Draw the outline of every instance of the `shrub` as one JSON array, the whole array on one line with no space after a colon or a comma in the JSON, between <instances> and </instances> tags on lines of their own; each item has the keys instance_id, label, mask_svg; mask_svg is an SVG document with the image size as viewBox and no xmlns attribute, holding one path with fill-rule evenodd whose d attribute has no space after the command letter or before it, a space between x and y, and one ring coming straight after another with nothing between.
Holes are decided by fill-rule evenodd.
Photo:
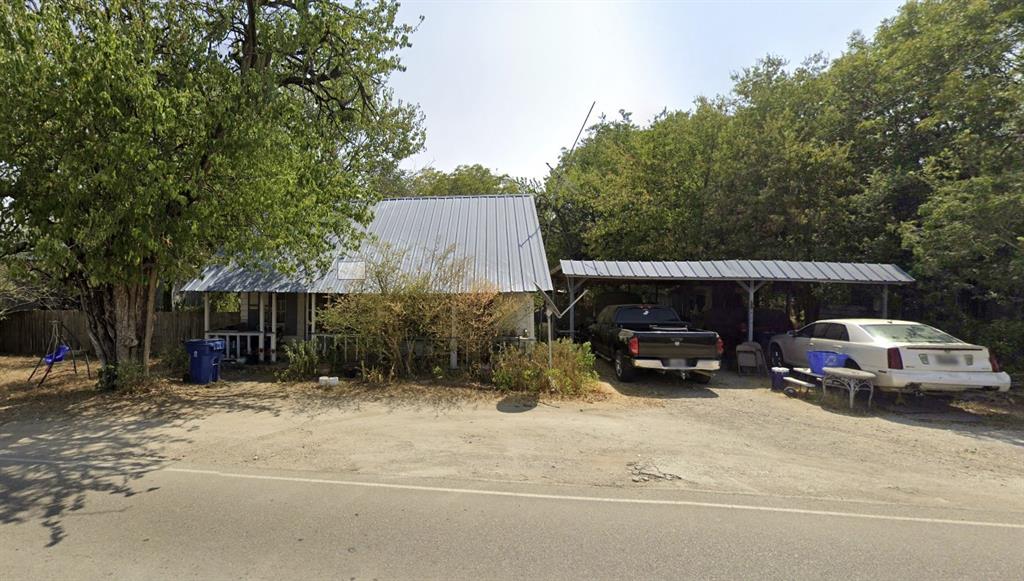
<instances>
[{"instance_id":1,"label":"shrub","mask_svg":"<svg viewBox=\"0 0 1024 581\"><path fill-rule=\"evenodd\" d=\"M565 338L552 343L552 361L550 369L548 363L548 345L544 343L537 343L527 350L511 347L503 348L494 359L493 381L499 389L537 393L555 393L561 395L572 396L584 394L592 388L598 376L594 368L595 358L588 343L575 344Z\"/></svg>"},{"instance_id":2,"label":"shrub","mask_svg":"<svg viewBox=\"0 0 1024 581\"><path fill-rule=\"evenodd\" d=\"M161 367L172 375L180 378L189 372L190 361L188 352L181 344L176 347L173 347L161 353L160 362Z\"/></svg>"},{"instance_id":3,"label":"shrub","mask_svg":"<svg viewBox=\"0 0 1024 581\"><path fill-rule=\"evenodd\" d=\"M278 380L287 381L306 380L317 376L319 366L321 362L321 356L315 341L309 340L283 344L283 348L288 367L277 374Z\"/></svg>"},{"instance_id":4,"label":"shrub","mask_svg":"<svg viewBox=\"0 0 1024 581\"><path fill-rule=\"evenodd\" d=\"M141 364L129 361L125 361L118 364L109 363L99 368L97 388L101 390L110 391L114 390L129 391L145 387L150 381Z\"/></svg>"},{"instance_id":5,"label":"shrub","mask_svg":"<svg viewBox=\"0 0 1024 581\"><path fill-rule=\"evenodd\" d=\"M468 262L455 258L451 249L426 260L419 271L402 267L409 258L406 253L384 245L375 260L366 264L365 278L349 293L335 299L319 316L323 328L329 332L358 337L360 345L360 365L364 371L373 370L379 372L387 379L437 374L435 368L447 366L451 342L453 337L463 360L478 367L490 359L493 343L505 331L515 307L514 302L491 286L474 281L471 277Z\"/></svg>"}]
</instances>

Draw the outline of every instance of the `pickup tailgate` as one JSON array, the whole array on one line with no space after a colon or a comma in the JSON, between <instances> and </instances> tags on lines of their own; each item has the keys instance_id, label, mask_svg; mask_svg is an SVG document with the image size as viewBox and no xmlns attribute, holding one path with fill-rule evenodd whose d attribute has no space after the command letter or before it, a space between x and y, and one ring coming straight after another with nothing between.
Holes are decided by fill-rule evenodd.
<instances>
[{"instance_id":1,"label":"pickup tailgate","mask_svg":"<svg viewBox=\"0 0 1024 581\"><path fill-rule=\"evenodd\" d=\"M680 329L659 328L645 331L634 331L634 335L638 340L639 353L636 357L645 358L672 359L716 359L720 357L717 348L718 337L717 333L710 331L691 331Z\"/></svg>"}]
</instances>

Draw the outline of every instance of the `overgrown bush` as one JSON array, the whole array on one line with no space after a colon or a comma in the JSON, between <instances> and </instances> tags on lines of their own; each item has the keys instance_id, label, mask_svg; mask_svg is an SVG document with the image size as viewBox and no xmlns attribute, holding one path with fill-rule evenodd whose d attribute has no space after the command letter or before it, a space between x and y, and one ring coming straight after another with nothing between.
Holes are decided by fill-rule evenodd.
<instances>
[{"instance_id":1,"label":"overgrown bush","mask_svg":"<svg viewBox=\"0 0 1024 581\"><path fill-rule=\"evenodd\" d=\"M533 393L555 393L561 395L571 396L584 394L592 388L598 376L594 368L595 358L589 343L576 344L566 339L560 339L552 344L552 365L548 366L548 345L544 343L535 343L532 348L526 350L514 347L503 348L496 356L493 363L493 380L496 386L503 390L522 391Z\"/></svg>"},{"instance_id":2,"label":"overgrown bush","mask_svg":"<svg viewBox=\"0 0 1024 581\"><path fill-rule=\"evenodd\" d=\"M283 345L283 352L288 364L286 368L277 374L278 379L284 381L295 381L309 379L318 376L318 368L321 362L321 355L314 340L310 340L292 342Z\"/></svg>"},{"instance_id":3,"label":"overgrown bush","mask_svg":"<svg viewBox=\"0 0 1024 581\"><path fill-rule=\"evenodd\" d=\"M1010 374L1016 383L1024 383L1024 321L1000 319L991 321L981 321L965 326L965 339L978 344L988 347L1001 364L1003 370Z\"/></svg>"},{"instance_id":4,"label":"overgrown bush","mask_svg":"<svg viewBox=\"0 0 1024 581\"><path fill-rule=\"evenodd\" d=\"M141 364L133 362L123 362L119 364L109 363L99 368L97 388L101 390L110 391L116 390L123 391L130 391L145 387L151 379L145 372Z\"/></svg>"},{"instance_id":5,"label":"overgrown bush","mask_svg":"<svg viewBox=\"0 0 1024 581\"><path fill-rule=\"evenodd\" d=\"M478 282L472 278L467 261L456 258L451 249L423 260L421 269L402 267L411 258L404 252L384 245L374 261L366 263L365 278L350 292L335 299L320 315L323 328L328 332L359 337L360 362L365 378L373 370L388 378L436 375L436 368L447 367L453 340L461 360L477 366L489 360L495 339L504 334L518 333L509 329L508 322L516 304L492 286Z\"/></svg>"},{"instance_id":6,"label":"overgrown bush","mask_svg":"<svg viewBox=\"0 0 1024 581\"><path fill-rule=\"evenodd\" d=\"M181 345L177 345L176 347L172 347L161 353L160 358L160 366L174 377L182 377L189 372L190 360L187 350Z\"/></svg>"}]
</instances>

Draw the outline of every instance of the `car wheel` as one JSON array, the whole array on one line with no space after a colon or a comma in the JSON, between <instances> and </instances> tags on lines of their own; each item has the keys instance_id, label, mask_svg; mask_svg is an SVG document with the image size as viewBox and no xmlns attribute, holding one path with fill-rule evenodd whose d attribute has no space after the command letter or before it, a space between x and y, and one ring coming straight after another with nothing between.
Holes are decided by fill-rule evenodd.
<instances>
[{"instance_id":1,"label":"car wheel","mask_svg":"<svg viewBox=\"0 0 1024 581\"><path fill-rule=\"evenodd\" d=\"M850 369L859 370L861 369L859 365L853 360L851 359L847 359L844 365L844 367Z\"/></svg>"},{"instance_id":2,"label":"car wheel","mask_svg":"<svg viewBox=\"0 0 1024 581\"><path fill-rule=\"evenodd\" d=\"M616 377L620 382L631 382L635 375L635 370L633 367L631 362L624 356L622 352L616 352L613 363Z\"/></svg>"},{"instance_id":3,"label":"car wheel","mask_svg":"<svg viewBox=\"0 0 1024 581\"><path fill-rule=\"evenodd\" d=\"M781 348L778 344L772 344L770 347L770 356L771 366L776 367L787 367L784 358Z\"/></svg>"}]
</instances>

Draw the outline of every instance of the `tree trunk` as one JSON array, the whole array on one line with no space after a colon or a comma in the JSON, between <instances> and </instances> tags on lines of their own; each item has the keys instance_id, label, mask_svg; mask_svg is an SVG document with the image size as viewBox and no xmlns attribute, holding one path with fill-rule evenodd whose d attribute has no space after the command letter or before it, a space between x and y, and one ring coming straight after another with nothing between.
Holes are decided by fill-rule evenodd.
<instances>
[{"instance_id":1,"label":"tree trunk","mask_svg":"<svg viewBox=\"0 0 1024 581\"><path fill-rule=\"evenodd\" d=\"M146 267L141 278L145 283L135 284L109 284L97 286L88 286L82 289L82 308L86 315L89 337L102 367L111 366L116 369L126 364L139 366L142 373L147 373L155 316L155 304L157 273L155 268Z\"/></svg>"}]
</instances>

